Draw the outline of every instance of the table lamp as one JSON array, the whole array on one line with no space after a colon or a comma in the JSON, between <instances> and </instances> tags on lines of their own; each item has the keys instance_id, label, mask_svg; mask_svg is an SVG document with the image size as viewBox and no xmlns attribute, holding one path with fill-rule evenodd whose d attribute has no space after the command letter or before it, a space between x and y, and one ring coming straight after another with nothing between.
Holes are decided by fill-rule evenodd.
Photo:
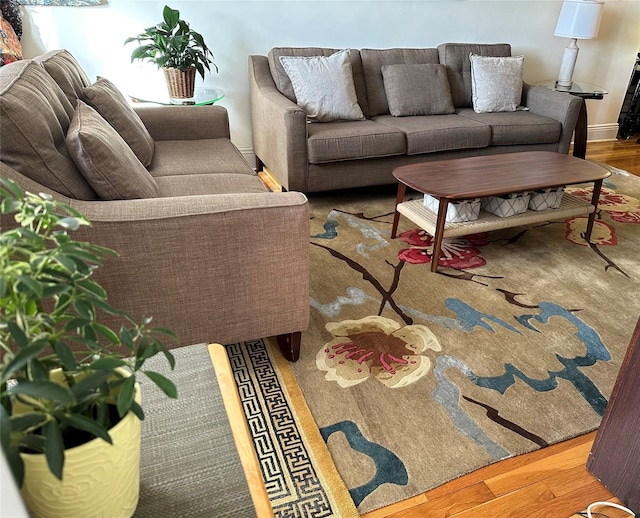
<instances>
[{"instance_id":1,"label":"table lamp","mask_svg":"<svg viewBox=\"0 0 640 518\"><path fill-rule=\"evenodd\" d=\"M572 77L579 49L577 45L577 39L594 39L597 35L601 18L604 2L593 0L564 0L555 30L555 36L571 38L571 42L565 49L556 86L570 88L572 84Z\"/></svg>"}]
</instances>

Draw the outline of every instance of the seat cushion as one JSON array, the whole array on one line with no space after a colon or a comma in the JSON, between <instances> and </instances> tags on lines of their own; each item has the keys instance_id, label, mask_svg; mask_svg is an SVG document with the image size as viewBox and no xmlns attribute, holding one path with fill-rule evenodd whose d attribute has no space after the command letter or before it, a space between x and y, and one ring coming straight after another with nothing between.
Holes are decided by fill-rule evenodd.
<instances>
[{"instance_id":1,"label":"seat cushion","mask_svg":"<svg viewBox=\"0 0 640 518\"><path fill-rule=\"evenodd\" d=\"M42 65L46 71L60 87L73 107L75 108L76 102L80 95L81 90L92 83L85 72L73 56L67 50L52 50L33 59Z\"/></svg>"},{"instance_id":2,"label":"seat cushion","mask_svg":"<svg viewBox=\"0 0 640 518\"><path fill-rule=\"evenodd\" d=\"M391 127L382 125L370 120L333 123L314 123L308 124L308 161L315 164L345 160L371 158L404 154L406 150L404 133Z\"/></svg>"},{"instance_id":3,"label":"seat cushion","mask_svg":"<svg viewBox=\"0 0 640 518\"><path fill-rule=\"evenodd\" d=\"M94 84L81 90L81 99L95 109L116 131L129 146L143 166L150 166L154 151L154 141L138 115L129 104L118 88L106 78L99 77Z\"/></svg>"},{"instance_id":4,"label":"seat cushion","mask_svg":"<svg viewBox=\"0 0 640 518\"><path fill-rule=\"evenodd\" d=\"M456 108L472 106L472 93L471 68L469 56L472 54L483 56L511 56L511 49L510 45L505 43L497 44L446 43L438 46L439 62L447 67L448 78L453 102Z\"/></svg>"},{"instance_id":5,"label":"seat cushion","mask_svg":"<svg viewBox=\"0 0 640 518\"><path fill-rule=\"evenodd\" d=\"M195 176L213 173L257 176L254 171L237 148L233 145L229 139L223 138L219 139L189 140L169 140L157 141L154 156L149 172L159 181L160 177L187 175Z\"/></svg>"},{"instance_id":6,"label":"seat cushion","mask_svg":"<svg viewBox=\"0 0 640 518\"><path fill-rule=\"evenodd\" d=\"M395 49L361 49L360 53L366 88L368 111L364 113L369 117L390 113L387 101L381 67L385 65L410 64L438 64L438 51L434 48L413 49L409 48L397 48Z\"/></svg>"},{"instance_id":7,"label":"seat cushion","mask_svg":"<svg viewBox=\"0 0 640 518\"><path fill-rule=\"evenodd\" d=\"M407 154L411 155L461 149L485 147L489 145L491 134L490 126L455 114L449 115L440 115L405 117L400 118L389 115L374 117L375 121L382 125L389 126L404 133L406 137Z\"/></svg>"},{"instance_id":8,"label":"seat cushion","mask_svg":"<svg viewBox=\"0 0 640 518\"><path fill-rule=\"evenodd\" d=\"M490 145L546 144L551 143L557 143L560 138L561 128L561 123L553 119L526 111L522 111L499 113L477 113L471 108L456 110L459 115L468 119L488 125L491 129Z\"/></svg>"},{"instance_id":9,"label":"seat cushion","mask_svg":"<svg viewBox=\"0 0 640 518\"><path fill-rule=\"evenodd\" d=\"M156 182L115 129L93 108L79 100L66 137L66 144L76 165L101 199L106 200L140 199L157 197L158 193Z\"/></svg>"},{"instance_id":10,"label":"seat cushion","mask_svg":"<svg viewBox=\"0 0 640 518\"><path fill-rule=\"evenodd\" d=\"M159 195L163 197L192 196L207 194L232 194L245 195L248 193L260 193L267 192L267 189L257 175L229 173L223 174L212 173L208 174L184 174L172 176L164 176L157 179Z\"/></svg>"},{"instance_id":11,"label":"seat cushion","mask_svg":"<svg viewBox=\"0 0 640 518\"><path fill-rule=\"evenodd\" d=\"M23 60L0 67L0 148L2 161L22 174L50 189L70 198L86 200L97 199L97 195L74 164L66 147L65 138L74 109L65 94L47 72L38 63L28 60Z\"/></svg>"}]
</instances>

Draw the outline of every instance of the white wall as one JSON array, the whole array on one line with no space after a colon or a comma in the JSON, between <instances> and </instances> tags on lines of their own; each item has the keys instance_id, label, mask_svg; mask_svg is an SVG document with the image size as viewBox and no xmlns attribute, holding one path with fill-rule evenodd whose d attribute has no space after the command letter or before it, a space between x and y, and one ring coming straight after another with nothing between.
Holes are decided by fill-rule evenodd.
<instances>
[{"instance_id":1,"label":"white wall","mask_svg":"<svg viewBox=\"0 0 640 518\"><path fill-rule=\"evenodd\" d=\"M434 47L443 42L506 42L512 44L512 54L525 56L524 80L531 83L557 77L563 51L570 40L553 35L562 0L391 0L257 1L129 0L109 0L106 5L94 7L24 7L24 24L23 47L27 58L56 48L65 48L73 54L93 80L98 75L106 77L125 89L138 88L142 85L155 83L164 87L163 76L150 65L130 64L129 58L133 45L124 47L123 40L160 21L165 3L180 11L181 17L202 34L214 53L220 72L207 77L204 84L223 88L227 95L221 102L229 111L233 142L246 154L250 154L252 146L247 77L247 55L264 54L273 46L324 46L338 48ZM606 0L598 39L578 41L580 51L573 79L594 83L610 91L602 101L588 101L589 138L593 140L614 138L617 130L617 119L640 44L640 0Z\"/></svg>"}]
</instances>

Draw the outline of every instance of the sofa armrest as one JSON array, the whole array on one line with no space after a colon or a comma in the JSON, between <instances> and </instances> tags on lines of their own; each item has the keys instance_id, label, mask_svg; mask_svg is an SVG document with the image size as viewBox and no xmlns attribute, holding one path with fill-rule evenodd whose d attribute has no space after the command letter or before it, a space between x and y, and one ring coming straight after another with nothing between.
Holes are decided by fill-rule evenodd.
<instances>
[{"instance_id":1,"label":"sofa armrest","mask_svg":"<svg viewBox=\"0 0 640 518\"><path fill-rule=\"evenodd\" d=\"M150 106L146 105L134 107L154 140L191 140L225 138L230 138L230 131L227 110L221 106Z\"/></svg>"},{"instance_id":2,"label":"sofa armrest","mask_svg":"<svg viewBox=\"0 0 640 518\"><path fill-rule=\"evenodd\" d=\"M278 91L271 75L267 57L252 55L249 59L249 84L253 142L253 149L257 157L286 189L291 190L306 191L308 184L307 121L306 112Z\"/></svg>"},{"instance_id":3,"label":"sofa armrest","mask_svg":"<svg viewBox=\"0 0 640 518\"><path fill-rule=\"evenodd\" d=\"M88 217L93 226L76 231L78 238L115 249L121 256L108 259L95 277L107 291L110 303L117 308L127 310L137 318L152 316L154 325L171 329L178 335L180 345L205 342L229 343L302 331L307 328L309 315L309 219L307 198L301 193L276 193L210 195L106 202L71 201L72 206ZM119 326L117 318L110 317L106 323Z\"/></svg>"},{"instance_id":4,"label":"sofa armrest","mask_svg":"<svg viewBox=\"0 0 640 518\"><path fill-rule=\"evenodd\" d=\"M558 145L558 152L567 155L571 140L584 100L578 97L563 92L559 92L542 87L533 86L525 83L523 86L522 104L527 107L533 113L554 119L561 123L562 127L560 139Z\"/></svg>"}]
</instances>

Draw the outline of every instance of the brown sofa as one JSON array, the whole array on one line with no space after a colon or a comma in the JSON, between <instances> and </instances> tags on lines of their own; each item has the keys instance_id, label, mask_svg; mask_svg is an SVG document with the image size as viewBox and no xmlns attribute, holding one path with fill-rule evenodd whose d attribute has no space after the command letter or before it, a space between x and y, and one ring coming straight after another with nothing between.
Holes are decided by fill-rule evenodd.
<instances>
[{"instance_id":1,"label":"brown sofa","mask_svg":"<svg viewBox=\"0 0 640 518\"><path fill-rule=\"evenodd\" d=\"M297 104L291 81L280 60L280 56L331 56L339 50L328 48L300 48L280 47L271 49L267 56L249 56L249 78L253 142L259 170L264 164L286 189L307 192L393 183L392 169L405 164L477 155L539 150L567 153L578 115L584 101L574 96L524 84L520 103L526 110L495 113L476 113L472 107L472 96L470 54L499 57L511 57L510 44L482 44L446 43L434 48L412 49L350 49L350 62L357 101L366 119L328 122L310 122L305 111ZM384 66L402 64L439 64L445 67L447 81L455 111L449 114L398 116L391 115L382 70Z\"/></svg>"},{"instance_id":2,"label":"brown sofa","mask_svg":"<svg viewBox=\"0 0 640 518\"><path fill-rule=\"evenodd\" d=\"M308 242L309 234L308 203L303 193L270 193L230 140L227 112L222 106L136 106L139 119L131 118L131 108L114 104L119 120L100 121L98 108L90 108L90 82L73 57L66 51L53 51L33 60L20 61L0 68L1 127L0 176L15 180L24 190L47 193L79 210L93 225L78 231L75 236L116 250L120 257L108 259L95 276L107 291L112 306L130 311L135 317L152 316L155 325L173 330L178 336L180 345L204 342L232 343L247 339L277 336L287 358L297 359L301 332L308 326ZM144 126L133 128L151 136L132 145L122 139L132 122ZM2 229L15 224L11 218L2 218ZM140 152L149 163L145 169L135 152ZM117 325L113 318L105 315L105 324ZM104 155L117 149L117 156ZM102 85L99 94L110 91Z\"/></svg>"}]
</instances>

